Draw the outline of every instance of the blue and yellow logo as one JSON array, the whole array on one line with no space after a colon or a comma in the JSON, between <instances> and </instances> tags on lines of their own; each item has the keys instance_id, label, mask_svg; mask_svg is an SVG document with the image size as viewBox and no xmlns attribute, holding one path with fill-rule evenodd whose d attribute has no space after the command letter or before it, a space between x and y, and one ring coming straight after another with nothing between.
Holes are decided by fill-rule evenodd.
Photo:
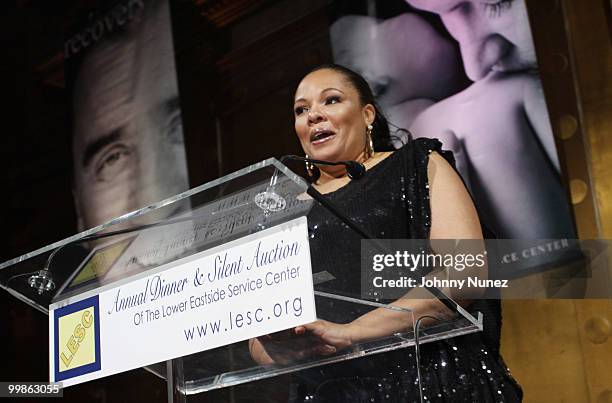
<instances>
[{"instance_id":1,"label":"blue and yellow logo","mask_svg":"<svg viewBox=\"0 0 612 403\"><path fill-rule=\"evenodd\" d=\"M98 295L58 309L54 310L54 346L55 368L55 382L94 372L101 369L100 344L100 327L99 300Z\"/></svg>"}]
</instances>

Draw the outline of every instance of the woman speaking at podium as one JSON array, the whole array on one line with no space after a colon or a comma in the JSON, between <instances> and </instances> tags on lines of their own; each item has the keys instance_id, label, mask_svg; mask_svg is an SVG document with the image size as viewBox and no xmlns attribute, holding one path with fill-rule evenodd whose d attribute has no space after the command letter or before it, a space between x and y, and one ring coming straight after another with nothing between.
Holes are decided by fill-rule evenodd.
<instances>
[{"instance_id":1,"label":"woman speaking at podium","mask_svg":"<svg viewBox=\"0 0 612 403\"><path fill-rule=\"evenodd\" d=\"M361 180L351 181L343 165L314 167L308 165L308 172L316 189L375 237L402 239L482 239L483 235L475 207L459 176L452 167L452 155L441 150L441 144L436 140L422 138L408 141L400 150L393 151L389 125L377 105L367 82L357 73L338 65L324 65L314 69L302 79L295 93L294 112L296 133L307 157L331 162L353 160L363 163L367 171ZM485 312L485 331L422 345L420 361L422 394L428 402L519 402L522 397L521 389L508 372L499 354L499 340L501 321L499 302L478 301L478 310ZM291 389L290 400L297 402L418 402L420 398L416 365L412 348L399 350L302 371ZM328 355L359 342L380 338L409 330L413 322L404 314L395 310L375 309L356 317L349 323L321 320L292 329L292 348L283 347L271 335L250 341L252 357L261 364L289 361L311 355ZM357 292L360 286L360 256L340 252L335 240L356 238L344 224L326 210L314 207L309 216L312 267L332 268L338 289ZM412 309L415 318L424 317L449 318L454 314L436 298L417 299L401 298L392 305Z\"/></svg>"}]
</instances>

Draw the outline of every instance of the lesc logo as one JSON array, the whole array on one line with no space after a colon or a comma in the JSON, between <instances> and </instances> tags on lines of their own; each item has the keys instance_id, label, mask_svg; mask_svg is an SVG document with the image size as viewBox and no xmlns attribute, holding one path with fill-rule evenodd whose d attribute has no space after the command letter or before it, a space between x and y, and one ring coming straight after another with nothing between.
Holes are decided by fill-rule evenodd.
<instances>
[{"instance_id":1,"label":"lesc logo","mask_svg":"<svg viewBox=\"0 0 612 403\"><path fill-rule=\"evenodd\" d=\"M98 295L54 310L54 340L55 382L94 372L101 369L100 345L100 325L99 302Z\"/></svg>"}]
</instances>

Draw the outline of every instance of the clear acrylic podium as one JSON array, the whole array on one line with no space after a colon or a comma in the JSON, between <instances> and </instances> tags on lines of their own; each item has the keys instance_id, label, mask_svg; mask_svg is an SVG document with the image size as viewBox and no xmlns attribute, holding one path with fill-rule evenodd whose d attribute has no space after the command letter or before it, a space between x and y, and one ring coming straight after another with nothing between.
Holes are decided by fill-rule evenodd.
<instances>
[{"instance_id":1,"label":"clear acrylic podium","mask_svg":"<svg viewBox=\"0 0 612 403\"><path fill-rule=\"evenodd\" d=\"M47 314L51 304L106 288L118 282L125 282L164 265L170 271L175 261L308 214L317 202L307 192L309 184L275 159L269 159L137 211L124 215L104 224L0 264L0 286L21 301ZM415 348L414 326L416 319L411 311L394 307L379 301L361 299L359 295L336 292L329 285L329 273L312 267L318 319L343 317L347 323L369 309L392 309L405 315L406 328L404 332L357 344L329 355L314 354L278 364L259 365L249 354L248 340L146 366L147 371L168 381L168 401L189 401L210 391L275 377L285 376L343 361L349 365L352 360L401 349ZM476 318L461 309L454 319L420 328L419 344L482 331L482 315L478 313ZM267 391L252 387L253 401L263 401ZM405 359L416 359L412 351Z\"/></svg>"}]
</instances>

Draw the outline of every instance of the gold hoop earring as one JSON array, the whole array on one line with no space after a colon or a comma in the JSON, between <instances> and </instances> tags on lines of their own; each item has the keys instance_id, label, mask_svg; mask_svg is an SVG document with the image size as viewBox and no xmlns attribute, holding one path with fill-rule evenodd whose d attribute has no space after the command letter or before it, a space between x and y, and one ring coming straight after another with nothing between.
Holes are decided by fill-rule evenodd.
<instances>
[{"instance_id":1,"label":"gold hoop earring","mask_svg":"<svg viewBox=\"0 0 612 403\"><path fill-rule=\"evenodd\" d=\"M320 177L321 173L318 167L313 163L306 161L305 160L305 164L306 172L311 183L316 183L317 181ZM309 158L310 157L306 154L305 153L305 158Z\"/></svg>"},{"instance_id":2,"label":"gold hoop earring","mask_svg":"<svg viewBox=\"0 0 612 403\"><path fill-rule=\"evenodd\" d=\"M372 137L373 127L372 123L367 126L366 135L366 142L365 146L364 155L366 160L370 158L373 155L374 151L373 139Z\"/></svg>"},{"instance_id":3,"label":"gold hoop earring","mask_svg":"<svg viewBox=\"0 0 612 403\"><path fill-rule=\"evenodd\" d=\"M314 171L315 167L313 163L306 161L305 162L305 168L307 173L310 178L312 178L315 176ZM308 159L309 157L306 153L304 157Z\"/></svg>"}]
</instances>

